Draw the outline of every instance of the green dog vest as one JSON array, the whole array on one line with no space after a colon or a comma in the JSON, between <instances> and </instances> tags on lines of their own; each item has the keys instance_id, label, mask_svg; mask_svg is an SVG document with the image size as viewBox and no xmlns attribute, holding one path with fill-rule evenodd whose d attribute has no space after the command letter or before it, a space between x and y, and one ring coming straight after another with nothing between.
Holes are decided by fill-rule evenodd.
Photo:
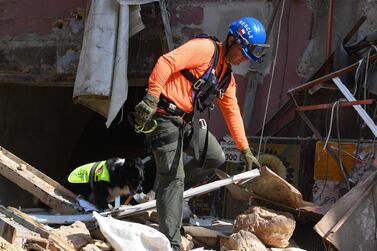
<instances>
[{"instance_id":1,"label":"green dog vest","mask_svg":"<svg viewBox=\"0 0 377 251\"><path fill-rule=\"evenodd\" d=\"M90 172L93 166L99 163L96 168L94 176L94 180L95 182L99 181L103 181L110 182L110 177L106 161L102 161L98 162L95 162L83 165L78 167L74 170L71 173L68 178L69 183L89 183L90 181Z\"/></svg>"}]
</instances>

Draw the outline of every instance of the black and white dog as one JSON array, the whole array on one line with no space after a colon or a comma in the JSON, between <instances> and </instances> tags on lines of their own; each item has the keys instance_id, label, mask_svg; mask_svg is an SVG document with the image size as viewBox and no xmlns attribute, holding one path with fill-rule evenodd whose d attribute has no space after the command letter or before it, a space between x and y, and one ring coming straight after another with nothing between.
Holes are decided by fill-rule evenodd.
<instances>
[{"instance_id":1,"label":"black and white dog","mask_svg":"<svg viewBox=\"0 0 377 251\"><path fill-rule=\"evenodd\" d=\"M72 171L68 178L67 187L73 192L81 195L85 199L96 205L98 209L103 210L108 208L108 204L115 200L116 196L128 195L138 193L142 191L142 185L144 178L144 165L150 158L147 160L148 157L143 160L139 158L134 159L112 158L103 161L91 163L78 167Z\"/></svg>"}]
</instances>

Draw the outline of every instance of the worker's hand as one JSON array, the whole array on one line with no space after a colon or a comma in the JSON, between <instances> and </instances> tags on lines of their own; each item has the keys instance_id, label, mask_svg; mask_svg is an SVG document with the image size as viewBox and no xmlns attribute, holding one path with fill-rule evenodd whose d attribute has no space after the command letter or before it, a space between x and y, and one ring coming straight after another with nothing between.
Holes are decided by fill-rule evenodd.
<instances>
[{"instance_id":1,"label":"worker's hand","mask_svg":"<svg viewBox=\"0 0 377 251\"><path fill-rule=\"evenodd\" d=\"M246 170L252 170L253 168L253 164L255 164L259 169L261 166L257 159L253 154L250 148L248 148L244 150L243 149L242 154L243 158L245 162L246 168Z\"/></svg>"},{"instance_id":2,"label":"worker's hand","mask_svg":"<svg viewBox=\"0 0 377 251\"><path fill-rule=\"evenodd\" d=\"M149 94L146 94L146 95L140 103L135 106L135 126L142 127L146 124L146 122L150 120L153 115L156 111L157 105L160 99L156 97Z\"/></svg>"},{"instance_id":3,"label":"worker's hand","mask_svg":"<svg viewBox=\"0 0 377 251\"><path fill-rule=\"evenodd\" d=\"M146 193L142 199L141 197L141 201L140 199L139 203L143 203L154 200L155 198L155 192L152 190L150 190L147 194Z\"/></svg>"}]
</instances>

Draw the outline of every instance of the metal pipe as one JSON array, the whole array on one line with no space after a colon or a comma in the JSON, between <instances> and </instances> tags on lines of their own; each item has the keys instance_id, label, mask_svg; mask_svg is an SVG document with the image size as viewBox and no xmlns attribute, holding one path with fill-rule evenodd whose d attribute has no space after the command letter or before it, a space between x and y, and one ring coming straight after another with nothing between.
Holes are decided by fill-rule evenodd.
<instances>
[{"instance_id":1,"label":"metal pipe","mask_svg":"<svg viewBox=\"0 0 377 251\"><path fill-rule=\"evenodd\" d=\"M333 0L329 0L328 20L327 25L327 57L328 59L331 55L332 51L332 37L333 19Z\"/></svg>"}]
</instances>

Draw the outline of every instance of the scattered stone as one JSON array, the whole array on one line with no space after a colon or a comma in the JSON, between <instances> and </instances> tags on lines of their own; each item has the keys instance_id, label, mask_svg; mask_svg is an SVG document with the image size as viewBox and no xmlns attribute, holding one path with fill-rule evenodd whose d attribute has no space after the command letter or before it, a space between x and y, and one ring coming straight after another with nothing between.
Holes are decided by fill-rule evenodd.
<instances>
[{"instance_id":1,"label":"scattered stone","mask_svg":"<svg viewBox=\"0 0 377 251\"><path fill-rule=\"evenodd\" d=\"M232 234L228 240L228 241L224 243L221 247L221 251L235 250L244 251L267 251L267 249L261 241L252 233L247 231L242 230L237 233Z\"/></svg>"},{"instance_id":2,"label":"scattered stone","mask_svg":"<svg viewBox=\"0 0 377 251\"><path fill-rule=\"evenodd\" d=\"M58 229L54 229L50 231L62 239L66 241L71 246L75 249L78 250L83 247L92 242L92 239L90 234L88 230L83 222L78 221L68 226L62 226Z\"/></svg>"},{"instance_id":3,"label":"scattered stone","mask_svg":"<svg viewBox=\"0 0 377 251\"><path fill-rule=\"evenodd\" d=\"M289 242L295 228L295 221L293 217L290 213L277 211L261 207L251 207L243 214L241 214L236 217L233 229L233 233L236 233L242 230L248 231L255 234L265 245L276 247L284 248L288 246Z\"/></svg>"}]
</instances>

